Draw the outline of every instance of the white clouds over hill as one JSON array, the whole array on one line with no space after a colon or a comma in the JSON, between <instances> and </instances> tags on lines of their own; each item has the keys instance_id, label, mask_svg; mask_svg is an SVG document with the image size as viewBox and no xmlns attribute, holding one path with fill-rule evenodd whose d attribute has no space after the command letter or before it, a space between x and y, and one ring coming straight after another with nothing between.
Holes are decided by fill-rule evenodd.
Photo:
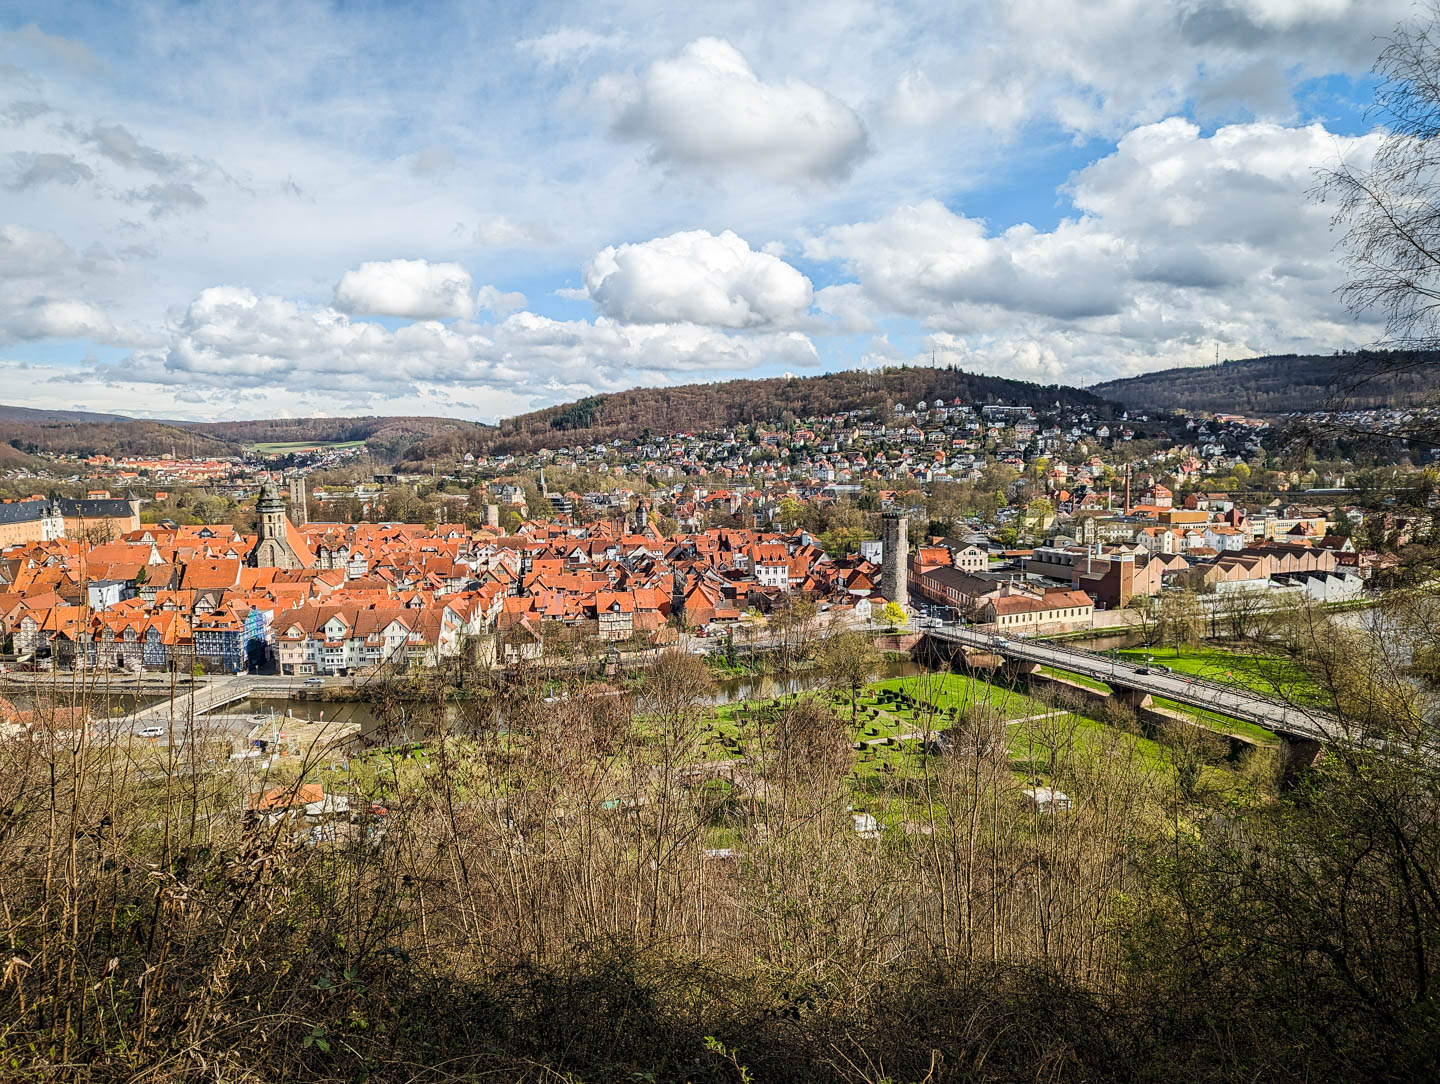
<instances>
[{"instance_id":1,"label":"white clouds over hill","mask_svg":"<svg viewBox=\"0 0 1440 1084\"><path fill-rule=\"evenodd\" d=\"M727 229L718 236L702 231L687 231L641 243L606 247L584 266L584 279L588 296L605 315L628 322L651 323L686 321L717 327L738 328L792 324L809 309L814 294L810 281L792 266L771 254L752 250L746 241Z\"/></svg>"},{"instance_id":2,"label":"white clouds over hill","mask_svg":"<svg viewBox=\"0 0 1440 1084\"><path fill-rule=\"evenodd\" d=\"M0 363L53 404L163 411L197 396L212 414L275 407L287 394L328 409L372 410L451 392L483 417L612 387L930 356L996 372L1075 382L1232 352L1328 349L1367 341L1374 332L1344 314L1326 213L1307 199L1313 170L1342 153L1363 157L1374 145L1357 110L1377 38L1410 13L1410 0L961 0L957 3L664 5L627 0L601 8L546 4L487 10L445 0L417 8L342 10L321 0L254 6L157 0L144 9L79 0L0 36Z\"/></svg>"},{"instance_id":3,"label":"white clouds over hill","mask_svg":"<svg viewBox=\"0 0 1440 1084\"><path fill-rule=\"evenodd\" d=\"M1373 150L1376 138L1339 139L1316 124L1297 129L1264 123L1226 126L1207 137L1191 122L1172 119L1134 130L1121 139L1116 151L1077 173L1068 187L1077 215L1044 232L1023 223L998 233L934 200L900 206L877 220L833 227L805 240L808 258L838 263L856 279L873 311L911 315L946 336L940 342L971 366L990 353L1002 369L1028 358L1027 371L1047 379L1098 377L1111 369L1152 365L1157 360L1198 360L1219 342L1226 350L1260 350L1277 341L1308 349L1325 349L1357 341L1366 331L1348 324L1333 293L1338 281L1326 209L1306 199L1317 166L1339 154L1361 161Z\"/></svg>"},{"instance_id":4,"label":"white clouds over hill","mask_svg":"<svg viewBox=\"0 0 1440 1084\"><path fill-rule=\"evenodd\" d=\"M522 310L493 323L421 320L390 330L376 323L353 319L333 307L309 308L288 299L259 295L245 288L225 286L203 290L171 326L167 343L159 349L139 351L118 363L88 367L85 378L123 386L180 384L194 389L261 388L277 385L324 390L337 402L358 403L405 395L413 386L453 386L507 391L516 388L564 388L580 395L632 386L636 372L662 383L669 372L746 371L776 359L791 367L812 366L818 359L813 345L803 334L777 332L737 337L692 323L626 324L602 317L593 321L560 321Z\"/></svg>"},{"instance_id":5,"label":"white clouds over hill","mask_svg":"<svg viewBox=\"0 0 1440 1084\"><path fill-rule=\"evenodd\" d=\"M457 263L429 263L422 259L397 259L385 261L369 261L344 274L335 288L334 305L342 311L357 314L384 315L417 319L433 319L471 316L475 307L471 275Z\"/></svg>"}]
</instances>

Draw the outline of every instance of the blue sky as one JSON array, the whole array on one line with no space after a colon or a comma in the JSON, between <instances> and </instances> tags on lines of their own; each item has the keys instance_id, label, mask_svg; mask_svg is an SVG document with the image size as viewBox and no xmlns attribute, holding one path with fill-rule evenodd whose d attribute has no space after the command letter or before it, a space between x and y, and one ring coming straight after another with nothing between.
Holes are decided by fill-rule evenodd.
<instances>
[{"instance_id":1,"label":"blue sky","mask_svg":"<svg viewBox=\"0 0 1440 1084\"><path fill-rule=\"evenodd\" d=\"M1333 292L1341 277L1325 210L1306 198L1316 169L1341 156L1363 162L1378 140L1366 116L1376 42L1411 11L1397 0L1142 0L785 4L317 4L0 4L0 402L201 418L350 413L435 413L490 420L549 403L623 387L916 361L1074 384L1223 356L1340 349L1375 340L1376 328L1346 313Z\"/></svg>"}]
</instances>

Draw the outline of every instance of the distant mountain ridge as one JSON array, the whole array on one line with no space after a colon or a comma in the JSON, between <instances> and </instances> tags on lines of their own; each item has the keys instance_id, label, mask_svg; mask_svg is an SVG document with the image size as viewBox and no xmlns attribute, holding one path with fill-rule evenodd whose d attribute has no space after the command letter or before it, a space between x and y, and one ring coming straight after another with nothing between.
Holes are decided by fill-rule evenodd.
<instances>
[{"instance_id":1,"label":"distant mountain ridge","mask_svg":"<svg viewBox=\"0 0 1440 1084\"><path fill-rule=\"evenodd\" d=\"M1276 355L1225 361L1217 365L1174 368L1092 385L1089 390L1133 409L1150 410L1167 409L1273 417L1294 412L1416 406L1434 401L1440 392L1440 352L1399 353L1362 351L1329 355Z\"/></svg>"},{"instance_id":2,"label":"distant mountain ridge","mask_svg":"<svg viewBox=\"0 0 1440 1084\"><path fill-rule=\"evenodd\" d=\"M60 410L22 407L0 404L0 422L21 422L41 424L67 422L119 422L135 420L125 415L89 412L76 410Z\"/></svg>"},{"instance_id":3,"label":"distant mountain ridge","mask_svg":"<svg viewBox=\"0 0 1440 1084\"><path fill-rule=\"evenodd\" d=\"M331 418L287 418L213 423L130 418L125 416L77 411L46 410L0 405L0 443L23 453L72 454L161 455L172 451L181 456L228 456L240 454L246 446L259 443L320 443L364 441L368 450L378 458L391 461L415 441L451 430L475 429L477 423L456 419L433 417L378 416Z\"/></svg>"},{"instance_id":4,"label":"distant mountain ridge","mask_svg":"<svg viewBox=\"0 0 1440 1084\"><path fill-rule=\"evenodd\" d=\"M948 368L899 367L882 370L846 370L807 377L745 379L716 383L630 389L553 406L502 421L498 426L441 434L416 444L405 455L413 461L468 452L531 452L542 448L684 432L699 432L780 419L787 415L798 418L854 409L890 410L896 402L911 406L921 401L1001 402L1047 408L1056 402L1107 417L1120 413L1118 407L1092 390L1060 385L1042 385Z\"/></svg>"},{"instance_id":5,"label":"distant mountain ridge","mask_svg":"<svg viewBox=\"0 0 1440 1084\"><path fill-rule=\"evenodd\" d=\"M538 410L490 425L455 418L382 416L258 419L228 422L155 421L110 414L0 406L0 443L21 453L149 455L235 455L251 444L362 441L377 460L418 462L460 453L533 452L539 448L711 430L852 410L888 411L898 402L910 407L921 401L1001 402L1047 409L1056 403L1109 419L1124 410L1230 412L1263 416L1349 407L1412 406L1440 397L1440 352L1404 356L1361 352L1331 355L1279 355L1223 362L1219 365L1171 369L1089 386L1044 385L946 368L906 367L635 389L591 397Z\"/></svg>"}]
</instances>

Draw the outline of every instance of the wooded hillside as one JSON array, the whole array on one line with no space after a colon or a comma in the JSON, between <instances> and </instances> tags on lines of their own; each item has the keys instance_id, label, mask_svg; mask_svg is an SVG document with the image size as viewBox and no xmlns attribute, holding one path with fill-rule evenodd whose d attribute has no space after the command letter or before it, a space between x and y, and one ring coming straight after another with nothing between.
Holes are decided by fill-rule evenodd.
<instances>
[{"instance_id":1,"label":"wooded hillside","mask_svg":"<svg viewBox=\"0 0 1440 1084\"><path fill-rule=\"evenodd\" d=\"M130 421L127 416L117 414L97 413L74 410L57 410L23 407L0 404L0 422L44 423L71 422Z\"/></svg>"},{"instance_id":2,"label":"wooded hillside","mask_svg":"<svg viewBox=\"0 0 1440 1084\"><path fill-rule=\"evenodd\" d=\"M217 456L236 454L237 446L219 439L166 423L138 420L113 421L25 422L0 420L0 440L21 452L30 453L94 455L158 455L170 452L183 456Z\"/></svg>"},{"instance_id":3,"label":"wooded hillside","mask_svg":"<svg viewBox=\"0 0 1440 1084\"><path fill-rule=\"evenodd\" d=\"M729 426L855 409L887 410L899 401L909 406L938 399L1050 406L1058 401L1107 417L1116 408L1093 391L1057 385L1047 386L941 368L905 367L881 371L851 370L803 378L777 378L659 388L642 388L589 398L504 420L499 426L449 432L415 445L406 458L416 460L471 451L533 451L542 447L713 429Z\"/></svg>"},{"instance_id":4,"label":"wooded hillside","mask_svg":"<svg viewBox=\"0 0 1440 1084\"><path fill-rule=\"evenodd\" d=\"M475 422L434 417L283 418L211 423L130 419L117 415L93 414L77 411L46 411L0 405L0 442L22 453L70 454L159 455L172 451L181 456L222 456L239 454L246 446L257 443L366 441L367 450L379 460L393 460L415 441L452 430L474 430Z\"/></svg>"},{"instance_id":5,"label":"wooded hillside","mask_svg":"<svg viewBox=\"0 0 1440 1084\"><path fill-rule=\"evenodd\" d=\"M1403 355L1384 352L1359 352L1330 355L1281 355L1226 361L1218 365L1175 368L1094 385L1089 390L1137 409L1167 409L1277 416L1298 411L1359 409L1392 406L1405 407L1433 401L1440 386L1440 352Z\"/></svg>"},{"instance_id":6,"label":"wooded hillside","mask_svg":"<svg viewBox=\"0 0 1440 1084\"><path fill-rule=\"evenodd\" d=\"M370 439L378 436L384 439L404 434L427 435L455 428L472 428L474 423L452 418L389 416L359 416L261 419L207 423L181 422L174 423L190 431L241 444L311 441L322 442L344 442Z\"/></svg>"}]
</instances>

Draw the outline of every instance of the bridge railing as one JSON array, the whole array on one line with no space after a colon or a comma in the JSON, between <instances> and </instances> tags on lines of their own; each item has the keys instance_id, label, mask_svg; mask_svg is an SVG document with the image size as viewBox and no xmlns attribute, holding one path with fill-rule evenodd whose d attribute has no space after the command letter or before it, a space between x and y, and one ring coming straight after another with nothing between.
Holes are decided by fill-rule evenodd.
<instances>
[{"instance_id":1,"label":"bridge railing","mask_svg":"<svg viewBox=\"0 0 1440 1084\"><path fill-rule=\"evenodd\" d=\"M1248 687L1187 673L1177 673L1167 668L1168 675L1185 680L1190 690L1232 697L1238 696L1257 705L1288 712L1292 710L1303 711L1298 706L1279 699L1269 697ZM1116 658L1104 653L1071 646L1040 642L1035 637L1017 636L1007 637L1009 645L1021 651L1028 648L1038 648L1049 652L1077 656L1091 662L1097 671L1109 668L1111 676L1120 677L1116 669L1125 668L1132 672L1146 664ZM993 639L993 631L955 630L971 633L979 638L989 640ZM1032 661L1046 662L1043 658ZM1103 678L1104 674L1097 674L1097 678ZM1235 707L1225 709L1234 712Z\"/></svg>"},{"instance_id":2,"label":"bridge railing","mask_svg":"<svg viewBox=\"0 0 1440 1084\"><path fill-rule=\"evenodd\" d=\"M1190 685L1209 689L1219 692L1240 694L1280 706L1286 706L1284 701L1275 700L1246 686L1188 673L1173 671L1167 667L1165 672L1173 676L1185 679ZM1138 663L1131 660L1122 660L1103 653L1070 646L1052 645L1047 643L1042 646L1049 650L1083 656L1100 664L1136 669L1148 665L1152 667L1164 664L1154 664ZM1018 642L1027 646L1035 642L1032 637L1020 637Z\"/></svg>"},{"instance_id":3,"label":"bridge railing","mask_svg":"<svg viewBox=\"0 0 1440 1084\"><path fill-rule=\"evenodd\" d=\"M1167 668L1167 676L1182 678L1187 682L1187 690L1172 692L1155 690L1154 694L1183 702L1194 699L1194 707L1210 706L1223 714L1271 728L1275 728L1277 712L1281 724L1299 733L1329 738L1342 729L1337 721L1322 713L1310 711L1298 705L1265 696L1247 687L1218 681L1189 674L1177 674ZM1039 641L1032 637L1014 635L1004 637L1013 654L1064 670L1064 663L1034 657L1034 649L1080 657L1094 669L1096 679L1104 680L1106 668L1117 678L1116 668L1127 668L1132 671L1142 665L1097 652ZM931 630L951 633L947 638L963 641L968 639L991 647L996 634L994 629L960 628L951 630ZM1229 703L1221 702L1220 697L1228 698Z\"/></svg>"}]
</instances>

